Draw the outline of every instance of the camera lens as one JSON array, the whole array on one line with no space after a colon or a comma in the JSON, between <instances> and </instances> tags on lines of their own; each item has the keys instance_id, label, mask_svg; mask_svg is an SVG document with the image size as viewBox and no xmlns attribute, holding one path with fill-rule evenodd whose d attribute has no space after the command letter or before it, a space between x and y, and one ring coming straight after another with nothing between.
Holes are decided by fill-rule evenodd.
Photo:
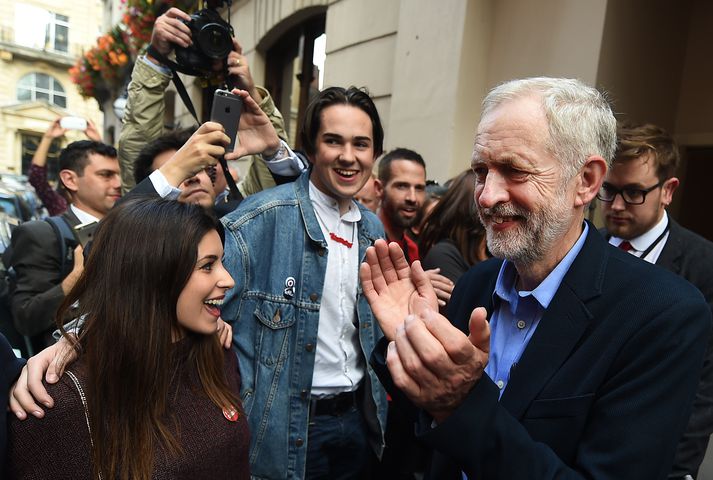
<instances>
[{"instance_id":1,"label":"camera lens","mask_svg":"<svg viewBox=\"0 0 713 480\"><path fill-rule=\"evenodd\" d=\"M215 23L208 23L200 31L198 37L198 42L203 52L207 57L215 59L223 59L228 55L232 48L231 36L229 31L222 25Z\"/></svg>"}]
</instances>

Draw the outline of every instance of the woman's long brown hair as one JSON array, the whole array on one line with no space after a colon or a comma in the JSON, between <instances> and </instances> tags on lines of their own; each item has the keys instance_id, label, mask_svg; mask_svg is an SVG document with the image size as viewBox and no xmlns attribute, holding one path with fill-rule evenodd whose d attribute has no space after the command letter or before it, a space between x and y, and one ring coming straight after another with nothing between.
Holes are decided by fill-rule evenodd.
<instances>
[{"instance_id":1,"label":"woman's long brown hair","mask_svg":"<svg viewBox=\"0 0 713 480\"><path fill-rule=\"evenodd\" d=\"M219 222L200 207L171 201L139 198L117 205L102 221L86 261L84 272L61 306L56 317L59 321L76 301L79 306L79 314L84 315L85 323L76 345L86 369L86 393L91 430L93 478L145 480L151 478L156 449L161 443L169 456L181 453L171 415L167 410L169 389L177 373L172 343L177 326L176 302L196 265L198 242L210 231L217 230L223 239L223 229ZM216 335L189 335L188 368L195 367L206 395L218 407L237 406L239 401L229 388L223 368L223 352Z\"/></svg>"},{"instance_id":2,"label":"woman's long brown hair","mask_svg":"<svg viewBox=\"0 0 713 480\"><path fill-rule=\"evenodd\" d=\"M475 175L470 168L454 178L443 196L427 217L419 237L420 257L424 258L430 248L441 240L448 239L454 243L465 260L471 266L485 259L479 254L485 233L475 211L474 198Z\"/></svg>"}]
</instances>

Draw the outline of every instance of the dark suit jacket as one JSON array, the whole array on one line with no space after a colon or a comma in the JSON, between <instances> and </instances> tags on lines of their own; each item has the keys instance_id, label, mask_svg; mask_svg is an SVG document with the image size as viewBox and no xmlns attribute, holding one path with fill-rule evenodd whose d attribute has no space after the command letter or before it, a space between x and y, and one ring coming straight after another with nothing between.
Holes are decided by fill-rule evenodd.
<instances>
[{"instance_id":1,"label":"dark suit jacket","mask_svg":"<svg viewBox=\"0 0 713 480\"><path fill-rule=\"evenodd\" d=\"M63 279L61 272L61 252L58 238L52 226L47 221L30 221L19 225L13 232L11 241L12 249L11 264L17 273L16 286L12 296L12 309L15 325L18 331L24 335L30 336L43 335L53 331L55 327L54 317L57 309L65 296L60 285ZM72 228L81 222L69 208L62 216Z\"/></svg>"},{"instance_id":2,"label":"dark suit jacket","mask_svg":"<svg viewBox=\"0 0 713 480\"><path fill-rule=\"evenodd\" d=\"M681 226L669 216L670 228L669 236L656 264L686 279L700 290L713 313L713 243ZM685 432L679 443L671 476L676 479L690 473L695 479L707 449L709 438L713 430L713 336L710 337L692 413Z\"/></svg>"},{"instance_id":3,"label":"dark suit jacket","mask_svg":"<svg viewBox=\"0 0 713 480\"><path fill-rule=\"evenodd\" d=\"M460 480L462 470L473 479L548 479L553 478L664 479L671 468L675 447L688 419L712 322L711 313L699 292L684 280L608 245L592 225L584 245L565 277L511 376L500 402L496 385L484 374L460 406L449 418L432 430L430 417L422 413L417 429L422 439L435 450L428 478ZM495 259L475 265L458 281L449 306L449 318L464 332L472 309L480 305L493 312L492 294L501 262ZM383 366L383 358L372 359Z\"/></svg>"},{"instance_id":4,"label":"dark suit jacket","mask_svg":"<svg viewBox=\"0 0 713 480\"><path fill-rule=\"evenodd\" d=\"M2 473L4 462L6 445L7 425L7 416L6 412L7 408L9 390L10 386L14 384L21 370L24 365L25 361L16 357L10 345L4 336L0 333L0 412L3 412L0 416L0 473Z\"/></svg>"}]
</instances>

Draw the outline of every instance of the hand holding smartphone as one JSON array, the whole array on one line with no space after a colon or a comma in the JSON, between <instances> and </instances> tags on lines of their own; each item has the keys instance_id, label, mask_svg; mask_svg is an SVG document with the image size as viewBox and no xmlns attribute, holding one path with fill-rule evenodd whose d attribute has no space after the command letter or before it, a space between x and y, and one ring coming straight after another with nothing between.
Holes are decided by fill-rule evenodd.
<instances>
[{"instance_id":1,"label":"hand holding smartphone","mask_svg":"<svg viewBox=\"0 0 713 480\"><path fill-rule=\"evenodd\" d=\"M219 89L215 91L212 105L210 121L219 123L224 127L226 135L230 136L231 142L226 148L226 152L232 152L235 147L240 117L242 110L242 99L229 91Z\"/></svg>"},{"instance_id":2,"label":"hand holding smartphone","mask_svg":"<svg viewBox=\"0 0 713 480\"><path fill-rule=\"evenodd\" d=\"M94 222L86 223L75 226L74 229L75 235L79 244L81 244L83 248L86 248L87 243L89 243L92 239L97 227L99 226L99 222Z\"/></svg>"}]
</instances>

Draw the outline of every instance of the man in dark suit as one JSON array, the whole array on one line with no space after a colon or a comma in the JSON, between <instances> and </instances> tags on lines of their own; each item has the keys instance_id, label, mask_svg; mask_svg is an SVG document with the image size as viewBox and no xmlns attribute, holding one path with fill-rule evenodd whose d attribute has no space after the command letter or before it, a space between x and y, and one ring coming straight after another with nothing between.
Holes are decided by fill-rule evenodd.
<instances>
[{"instance_id":1,"label":"man in dark suit","mask_svg":"<svg viewBox=\"0 0 713 480\"><path fill-rule=\"evenodd\" d=\"M689 416L711 327L711 313L699 291L683 280L609 246L583 215L600 188L616 146L616 123L608 103L598 91L572 79L534 78L503 83L488 93L476 136L472 165L476 175L475 198L479 216L486 230L488 249L497 258L474 266L457 284L447 313L452 323L438 313L435 295L419 263L409 268L398 247L378 241L361 270L363 289L388 340L375 349L372 361L381 366L381 378L394 395L405 395L421 410L416 432L434 450L429 478L448 479L547 479L551 478L662 479L669 473L678 440Z\"/></svg>"},{"instance_id":2,"label":"man in dark suit","mask_svg":"<svg viewBox=\"0 0 713 480\"><path fill-rule=\"evenodd\" d=\"M12 296L12 310L16 329L25 336L38 337L35 348L52 344L51 333L55 327L54 318L56 310L66 295L76 282L83 271L83 251L81 246L75 247L72 258L65 260L61 259L60 239L48 221L33 221L21 224L13 231L11 243L12 253L8 262L16 272L16 283ZM60 217L72 228L83 223L89 223L100 220L120 197L120 176L116 150L110 146L96 141L79 141L69 144L59 156L60 182L71 198L69 209ZM62 272L64 261L73 266L67 275Z\"/></svg>"},{"instance_id":3,"label":"man in dark suit","mask_svg":"<svg viewBox=\"0 0 713 480\"><path fill-rule=\"evenodd\" d=\"M667 214L666 210L680 181L675 176L680 160L679 150L672 137L663 129L655 125L624 123L618 127L618 146L615 158L598 197L601 201L605 217L606 233L610 243L646 261L660 266L686 279L700 290L713 312L713 243L679 225ZM693 410L685 432L678 445L674 464L669 478L697 477L698 470L705 455L710 435L713 431L713 345L710 340Z\"/></svg>"}]
</instances>

